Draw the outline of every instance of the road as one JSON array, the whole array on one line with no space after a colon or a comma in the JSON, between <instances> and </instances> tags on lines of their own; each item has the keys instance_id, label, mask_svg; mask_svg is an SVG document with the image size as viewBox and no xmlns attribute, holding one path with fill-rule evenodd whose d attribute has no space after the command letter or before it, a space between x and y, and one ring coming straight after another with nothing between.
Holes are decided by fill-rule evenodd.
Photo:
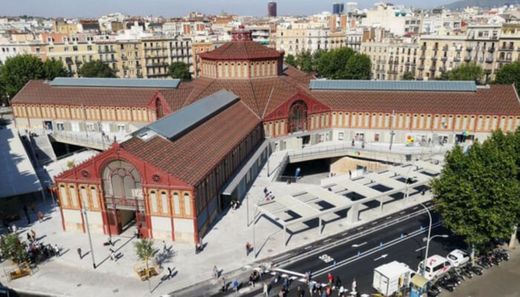
<instances>
[{"instance_id":1,"label":"road","mask_svg":"<svg viewBox=\"0 0 520 297\"><path fill-rule=\"evenodd\" d=\"M411 269L416 270L419 262L424 258L426 244L423 240L427 235L429 220L427 214L422 214L359 238L353 241L347 241L319 252L302 256L301 254L294 257L295 261L281 266L285 273L295 278L290 288L290 296L296 296L296 286L306 287L301 276L307 271L311 271L315 281L325 283L329 272L336 277L340 277L344 286L350 290L352 282L356 280L358 293L373 293L372 283L373 271L375 267L388 263L395 260L407 264ZM449 234L449 238L436 238L431 241L428 255L439 254L443 256L455 248L465 247L462 239L455 236L442 226L438 215L433 214L433 222L432 235L443 234ZM277 296L280 286L274 285L269 296ZM247 296L254 296L258 294L252 292ZM388 218L378 220L379 223ZM291 262L290 258L285 262Z\"/></svg>"}]
</instances>

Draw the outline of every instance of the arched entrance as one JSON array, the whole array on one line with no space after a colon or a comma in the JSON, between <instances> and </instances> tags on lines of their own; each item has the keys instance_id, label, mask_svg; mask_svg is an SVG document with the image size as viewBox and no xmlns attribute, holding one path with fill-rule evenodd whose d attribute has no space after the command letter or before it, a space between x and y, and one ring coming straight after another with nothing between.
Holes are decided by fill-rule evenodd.
<instances>
[{"instance_id":1,"label":"arched entrance","mask_svg":"<svg viewBox=\"0 0 520 297\"><path fill-rule=\"evenodd\" d=\"M289 122L288 129L288 133L292 133L301 131L305 131L307 128L307 106L304 101L301 100L294 102L289 111L289 115L288 122Z\"/></svg>"},{"instance_id":2,"label":"arched entrance","mask_svg":"<svg viewBox=\"0 0 520 297\"><path fill-rule=\"evenodd\" d=\"M135 224L139 230L140 234L147 236L148 232L148 227L146 222L144 198L142 192L141 176L136 168L131 164L125 161L117 160L111 162L103 169L102 176L102 181L104 193L105 209L109 234L119 234Z\"/></svg>"}]
</instances>

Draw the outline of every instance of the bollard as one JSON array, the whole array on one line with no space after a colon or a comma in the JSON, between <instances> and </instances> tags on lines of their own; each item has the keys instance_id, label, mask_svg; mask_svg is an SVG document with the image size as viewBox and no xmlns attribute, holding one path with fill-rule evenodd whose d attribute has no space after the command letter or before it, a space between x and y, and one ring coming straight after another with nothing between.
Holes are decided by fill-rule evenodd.
<instances>
[{"instance_id":1,"label":"bollard","mask_svg":"<svg viewBox=\"0 0 520 297\"><path fill-rule=\"evenodd\" d=\"M402 232L400 238L403 239L404 238L404 234Z\"/></svg>"},{"instance_id":2,"label":"bollard","mask_svg":"<svg viewBox=\"0 0 520 297\"><path fill-rule=\"evenodd\" d=\"M380 242L380 247L383 247L383 242Z\"/></svg>"},{"instance_id":3,"label":"bollard","mask_svg":"<svg viewBox=\"0 0 520 297\"><path fill-rule=\"evenodd\" d=\"M361 252L359 250L357 256L359 257L361 254Z\"/></svg>"}]
</instances>

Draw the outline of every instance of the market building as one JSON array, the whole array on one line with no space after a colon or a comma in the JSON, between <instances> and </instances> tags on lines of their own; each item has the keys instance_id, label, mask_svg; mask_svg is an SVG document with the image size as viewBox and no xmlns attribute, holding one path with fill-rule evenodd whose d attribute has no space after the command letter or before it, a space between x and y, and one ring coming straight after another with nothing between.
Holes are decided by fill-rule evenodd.
<instances>
[{"instance_id":1,"label":"market building","mask_svg":"<svg viewBox=\"0 0 520 297\"><path fill-rule=\"evenodd\" d=\"M227 208L232 199L242 199L272 150L300 149L304 146L329 141L349 143L353 141L404 143L412 139L419 143L452 143L485 139L495 128L510 132L520 126L520 102L513 85L497 85L478 87L472 82L416 81L337 81L319 80L283 63L283 53L251 41L251 32L238 30L233 33L233 40L213 50L200 54L200 78L189 82L169 80L111 80L59 79L55 82L32 81L14 98L12 104L18 128L32 130L69 130L73 133L109 133L119 126L128 136L118 139L107 150L63 173L55 178L59 196L64 229L85 231L87 214L90 230L108 234L119 234L132 222L143 236L195 243L208 232L220 213Z\"/></svg>"}]
</instances>

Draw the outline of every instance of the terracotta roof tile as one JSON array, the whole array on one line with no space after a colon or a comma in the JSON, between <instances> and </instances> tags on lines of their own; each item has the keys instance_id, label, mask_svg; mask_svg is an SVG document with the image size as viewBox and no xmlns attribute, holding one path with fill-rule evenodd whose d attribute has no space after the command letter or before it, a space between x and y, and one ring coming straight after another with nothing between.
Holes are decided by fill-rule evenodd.
<instances>
[{"instance_id":1,"label":"terracotta roof tile","mask_svg":"<svg viewBox=\"0 0 520 297\"><path fill-rule=\"evenodd\" d=\"M256 42L252 41L235 41L226 43L219 47L211 51L199 54L202 59L217 60L242 60L267 59L274 59L278 58L283 54L276 50L271 48L266 47Z\"/></svg>"},{"instance_id":2,"label":"terracotta roof tile","mask_svg":"<svg viewBox=\"0 0 520 297\"><path fill-rule=\"evenodd\" d=\"M77 87L53 87L41 80L31 80L24 87L13 99L13 103L53 104L96 106L123 106L127 107L136 106L142 107L147 105L151 99L158 90L145 88L97 88L89 87L85 88Z\"/></svg>"},{"instance_id":3,"label":"terracotta roof tile","mask_svg":"<svg viewBox=\"0 0 520 297\"><path fill-rule=\"evenodd\" d=\"M520 102L512 85L492 85L488 88L480 88L475 92L400 92L390 91L386 92L362 91L311 91L312 96L316 98L323 103L329 105L333 110L337 110L371 112L383 112L390 113L393 111L397 112L446 114L450 113L461 114L495 114L520 115Z\"/></svg>"},{"instance_id":4,"label":"terracotta roof tile","mask_svg":"<svg viewBox=\"0 0 520 297\"><path fill-rule=\"evenodd\" d=\"M124 149L145 161L151 163L190 184L195 185L199 182L236 146L260 123L260 119L240 100L236 103L221 112L175 141L171 141L158 136L151 139L146 142L136 137L121 144Z\"/></svg>"}]
</instances>

